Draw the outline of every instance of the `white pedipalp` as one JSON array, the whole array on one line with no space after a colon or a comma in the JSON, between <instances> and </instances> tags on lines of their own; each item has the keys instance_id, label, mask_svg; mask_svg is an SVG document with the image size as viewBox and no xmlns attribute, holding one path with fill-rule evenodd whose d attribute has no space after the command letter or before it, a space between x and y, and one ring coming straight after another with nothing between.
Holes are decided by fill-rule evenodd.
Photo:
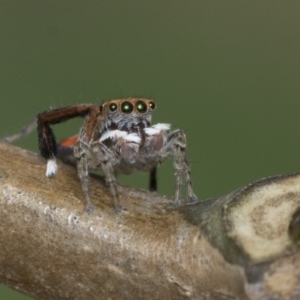
<instances>
[{"instance_id":1,"label":"white pedipalp","mask_svg":"<svg viewBox=\"0 0 300 300\"><path fill-rule=\"evenodd\" d=\"M167 131L165 130L170 130L171 126L171 124L165 123L159 123L154 125L151 127L159 130L160 130Z\"/></svg>"},{"instance_id":2,"label":"white pedipalp","mask_svg":"<svg viewBox=\"0 0 300 300\"><path fill-rule=\"evenodd\" d=\"M139 137L137 133L131 133L127 135L122 138L127 141L132 142L139 144L141 141L140 135Z\"/></svg>"},{"instance_id":3,"label":"white pedipalp","mask_svg":"<svg viewBox=\"0 0 300 300\"><path fill-rule=\"evenodd\" d=\"M55 159L50 159L47 161L46 176L47 177L51 177L55 176L57 170L57 166L56 161Z\"/></svg>"},{"instance_id":4,"label":"white pedipalp","mask_svg":"<svg viewBox=\"0 0 300 300\"><path fill-rule=\"evenodd\" d=\"M165 131L169 130L171 126L170 124L163 123L160 123L156 124L151 127L145 128L144 131L148 136L155 135L159 134L161 131Z\"/></svg>"},{"instance_id":5,"label":"white pedipalp","mask_svg":"<svg viewBox=\"0 0 300 300\"><path fill-rule=\"evenodd\" d=\"M158 133L161 131L154 128L150 127L149 128L145 128L144 131L146 134L147 135L149 136L158 134Z\"/></svg>"},{"instance_id":6,"label":"white pedipalp","mask_svg":"<svg viewBox=\"0 0 300 300\"><path fill-rule=\"evenodd\" d=\"M124 136L128 135L128 132L119 130L110 130L106 132L100 137L100 142L102 142L107 139L111 139L113 140L117 139L121 137L126 137Z\"/></svg>"}]
</instances>

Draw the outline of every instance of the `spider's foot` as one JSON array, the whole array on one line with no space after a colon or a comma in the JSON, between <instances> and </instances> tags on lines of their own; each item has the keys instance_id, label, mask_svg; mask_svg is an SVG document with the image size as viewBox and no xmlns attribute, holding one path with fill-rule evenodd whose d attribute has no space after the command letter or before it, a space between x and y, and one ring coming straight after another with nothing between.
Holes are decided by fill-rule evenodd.
<instances>
[{"instance_id":1,"label":"spider's foot","mask_svg":"<svg viewBox=\"0 0 300 300\"><path fill-rule=\"evenodd\" d=\"M114 210L116 214L120 214L124 208L120 205L119 205L117 206L116 206Z\"/></svg>"},{"instance_id":2,"label":"spider's foot","mask_svg":"<svg viewBox=\"0 0 300 300\"><path fill-rule=\"evenodd\" d=\"M197 196L195 195L191 195L193 196L188 196L188 200L191 202L197 202L198 200Z\"/></svg>"},{"instance_id":3,"label":"spider's foot","mask_svg":"<svg viewBox=\"0 0 300 300\"><path fill-rule=\"evenodd\" d=\"M54 159L50 159L47 161L46 176L47 177L54 177L56 173L57 169L57 167L56 160Z\"/></svg>"},{"instance_id":4,"label":"spider's foot","mask_svg":"<svg viewBox=\"0 0 300 300\"><path fill-rule=\"evenodd\" d=\"M94 206L92 204L88 204L86 207L86 210L88 214L91 214L94 210Z\"/></svg>"},{"instance_id":5,"label":"spider's foot","mask_svg":"<svg viewBox=\"0 0 300 300\"><path fill-rule=\"evenodd\" d=\"M181 205L183 203L179 200L175 200L174 203L175 206L177 207Z\"/></svg>"}]
</instances>

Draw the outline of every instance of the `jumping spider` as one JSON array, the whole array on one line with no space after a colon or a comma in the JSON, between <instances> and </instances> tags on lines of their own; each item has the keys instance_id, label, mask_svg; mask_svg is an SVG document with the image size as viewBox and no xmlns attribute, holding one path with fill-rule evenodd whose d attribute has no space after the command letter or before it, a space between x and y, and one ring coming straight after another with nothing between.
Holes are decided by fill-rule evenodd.
<instances>
[{"instance_id":1,"label":"jumping spider","mask_svg":"<svg viewBox=\"0 0 300 300\"><path fill-rule=\"evenodd\" d=\"M47 160L46 177L53 177L57 170L56 158L57 154L57 146L51 126L75 117L85 117L85 121L74 147L74 155L77 160L78 175L81 181L87 204L86 209L89 214L94 210L89 191L89 169L101 169L104 174L112 196L116 213L121 211L115 175L117 171L126 174L131 174L133 169L150 172L150 190L156 190L156 167L173 154L176 184L175 189L175 204L179 204L180 191L184 180L186 182L188 199L195 202L197 198L193 191L189 166L185 156L186 136L182 130L176 130L166 134L170 128L169 124L157 124L150 127L152 113L156 106L153 100L141 98L126 98L107 101L100 106L96 105L85 104L50 110L40 113L37 117L37 124L40 153Z\"/></svg>"}]
</instances>

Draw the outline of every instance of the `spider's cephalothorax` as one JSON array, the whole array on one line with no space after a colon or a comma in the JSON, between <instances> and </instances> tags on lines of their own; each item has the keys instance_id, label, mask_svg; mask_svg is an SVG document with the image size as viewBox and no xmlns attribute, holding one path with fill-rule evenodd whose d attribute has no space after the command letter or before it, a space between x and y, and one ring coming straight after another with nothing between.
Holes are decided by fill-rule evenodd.
<instances>
[{"instance_id":1,"label":"spider's cephalothorax","mask_svg":"<svg viewBox=\"0 0 300 300\"><path fill-rule=\"evenodd\" d=\"M80 105L57 109L52 109L38 115L37 121L40 151L43 157L47 159L47 165L46 176L51 177L55 175L57 167L55 159L57 152L55 137L49 125L58 123L76 117L85 117L85 123L80 131L78 139L74 146L74 154L77 159L78 174L87 200L87 211L92 213L93 207L89 193L89 169L101 169L104 173L113 198L116 211L121 211L115 177L115 172L119 171L128 175L135 169L150 172L150 190L156 190L156 167L162 163L168 156L173 155L176 181L175 188L175 203L179 203L180 192L183 181L186 181L188 197L191 202L197 199L193 191L190 175L190 170L185 156L186 138L183 130L175 130L167 135L167 131L171 128L169 124L162 124L150 125L152 113L155 108L155 101L141 98L127 98L125 99L111 100L99 106L89 105Z\"/></svg>"}]
</instances>

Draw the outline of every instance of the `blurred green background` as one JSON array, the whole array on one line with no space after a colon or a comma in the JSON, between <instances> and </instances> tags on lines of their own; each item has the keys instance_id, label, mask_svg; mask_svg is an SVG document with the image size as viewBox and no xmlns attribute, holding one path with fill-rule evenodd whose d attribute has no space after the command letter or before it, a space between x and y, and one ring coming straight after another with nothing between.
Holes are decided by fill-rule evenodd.
<instances>
[{"instance_id":1,"label":"blurred green background","mask_svg":"<svg viewBox=\"0 0 300 300\"><path fill-rule=\"evenodd\" d=\"M192 167L192 176L197 195L201 199L223 195L254 180L267 176L300 170L299 114L300 76L300 34L299 1L189 1L172 0L162 1L115 0L103 1L2 1L0 7L0 137L14 133L33 119L37 113L51 107L69 106L78 103L100 103L109 99L130 96L143 96L156 98L158 108L154 115L154 122L171 123L174 127L186 130L188 141L188 157ZM159 192L171 196L173 192L173 176L172 163L168 162L159 169ZM79 120L55 127L56 135L61 138L77 133L82 122ZM119 178L123 183L142 188L147 188L147 174ZM16 143L22 147L37 151L36 133ZM0 299L30 299L4 287L0 291Z\"/></svg>"}]
</instances>

